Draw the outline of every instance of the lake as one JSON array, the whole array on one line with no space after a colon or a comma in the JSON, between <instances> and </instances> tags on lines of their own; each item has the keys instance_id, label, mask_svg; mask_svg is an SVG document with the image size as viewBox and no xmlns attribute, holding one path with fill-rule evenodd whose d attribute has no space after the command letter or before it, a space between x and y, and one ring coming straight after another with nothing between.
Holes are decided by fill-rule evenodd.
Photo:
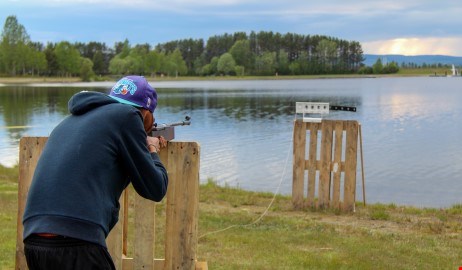
<instances>
[{"instance_id":1,"label":"lake","mask_svg":"<svg viewBox=\"0 0 462 270\"><path fill-rule=\"evenodd\" d=\"M461 203L462 177L462 78L440 77L414 77L410 78L354 78L348 79L195 81L163 82L152 81L152 85L158 90L159 104L155 114L158 123L180 122L187 115L192 117L192 126L176 127L176 140L198 141L201 146L200 182L211 179L219 184L257 191L277 192L287 195L291 194L292 178L292 143L293 121L295 117L295 102L328 102L332 105L355 106L358 112L331 111L324 119L358 120L362 127L367 202L394 203L400 205L412 205L420 207L446 207ZM75 93L82 90L108 91L113 83L99 83L51 84L0 87L0 163L9 167L17 163L19 139L23 136L48 136L51 131L67 114L67 101ZM360 164L358 161L357 188L357 201L362 201Z\"/></svg>"}]
</instances>

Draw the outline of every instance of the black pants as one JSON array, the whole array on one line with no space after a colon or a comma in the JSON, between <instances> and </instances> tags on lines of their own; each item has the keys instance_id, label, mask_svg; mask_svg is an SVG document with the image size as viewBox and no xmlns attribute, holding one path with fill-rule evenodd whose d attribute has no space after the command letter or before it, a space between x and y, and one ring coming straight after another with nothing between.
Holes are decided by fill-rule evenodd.
<instances>
[{"instance_id":1,"label":"black pants","mask_svg":"<svg viewBox=\"0 0 462 270\"><path fill-rule=\"evenodd\" d=\"M30 270L75 270L79 269L92 270L116 270L113 262L106 248L99 245L72 238L64 237L57 237L47 238L33 235L24 240L24 248L27 264Z\"/></svg>"}]
</instances>

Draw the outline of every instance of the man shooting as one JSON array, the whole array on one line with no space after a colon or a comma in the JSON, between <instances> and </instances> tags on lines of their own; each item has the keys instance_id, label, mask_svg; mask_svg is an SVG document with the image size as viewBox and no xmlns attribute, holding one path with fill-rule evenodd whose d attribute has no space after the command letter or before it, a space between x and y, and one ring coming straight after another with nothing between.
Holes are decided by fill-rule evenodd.
<instances>
[{"instance_id":1,"label":"man shooting","mask_svg":"<svg viewBox=\"0 0 462 270\"><path fill-rule=\"evenodd\" d=\"M149 200L160 201L166 194L168 182L167 173L157 154L167 144L164 138L147 136L151 132L154 121L153 113L157 105L157 93L142 76L125 76L113 86L109 95L101 93L88 91L75 94L69 101L70 116L66 117L51 133L36 168L30 189L23 219L24 231L25 255L29 269L116 269L106 248L106 238L118 220L119 206L119 199L124 189L131 183L138 194Z\"/></svg>"}]
</instances>

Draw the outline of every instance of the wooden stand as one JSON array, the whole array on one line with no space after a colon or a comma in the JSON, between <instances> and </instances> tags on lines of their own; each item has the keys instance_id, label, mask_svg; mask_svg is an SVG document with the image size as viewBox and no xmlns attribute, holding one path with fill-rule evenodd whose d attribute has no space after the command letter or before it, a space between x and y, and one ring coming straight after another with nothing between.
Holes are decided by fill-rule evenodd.
<instances>
[{"instance_id":1,"label":"wooden stand","mask_svg":"<svg viewBox=\"0 0 462 270\"><path fill-rule=\"evenodd\" d=\"M127 270L134 269L187 269L204 270L208 269L207 262L197 262L196 257L198 234L199 175L200 147L197 142L169 142L167 149L162 149L160 154L162 162L166 166L169 177L169 184L167 194L165 249L165 259L154 259L155 230L155 203L134 194L134 214L134 258L127 257L128 228L128 202L129 196L126 189L120 199L120 205L119 222L113 229L107 239L108 248L117 269ZM31 181L38 160L47 140L47 137L25 137L20 140L19 167L18 208L17 230L16 269L28 269L24 254L22 218Z\"/></svg>"},{"instance_id":2,"label":"wooden stand","mask_svg":"<svg viewBox=\"0 0 462 270\"><path fill-rule=\"evenodd\" d=\"M295 209L312 208L332 208L341 209L347 211L353 211L355 206L356 178L357 155L358 125L358 121L324 120L320 123L304 122L299 119L294 122L293 170L293 178L292 201ZM306 201L305 199L305 171L307 171L307 176ZM307 131L309 134L309 141L308 150L306 143ZM306 161L306 153L308 153L308 158Z\"/></svg>"}]
</instances>

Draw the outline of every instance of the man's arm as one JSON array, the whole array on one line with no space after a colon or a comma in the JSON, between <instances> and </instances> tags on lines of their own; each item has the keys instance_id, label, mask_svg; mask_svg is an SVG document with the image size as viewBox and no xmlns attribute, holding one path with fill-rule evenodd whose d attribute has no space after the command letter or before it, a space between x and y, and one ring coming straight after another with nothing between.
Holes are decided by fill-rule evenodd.
<instances>
[{"instance_id":1,"label":"man's arm","mask_svg":"<svg viewBox=\"0 0 462 270\"><path fill-rule=\"evenodd\" d=\"M132 112L135 114L128 116L123 132L123 145L120 146L122 158L122 162L124 165L132 183L137 193L144 198L155 201L161 201L165 195L167 190L168 180L167 172L160 159L157 153L161 143L159 138L147 137L144 128L141 118L138 112Z\"/></svg>"}]
</instances>

